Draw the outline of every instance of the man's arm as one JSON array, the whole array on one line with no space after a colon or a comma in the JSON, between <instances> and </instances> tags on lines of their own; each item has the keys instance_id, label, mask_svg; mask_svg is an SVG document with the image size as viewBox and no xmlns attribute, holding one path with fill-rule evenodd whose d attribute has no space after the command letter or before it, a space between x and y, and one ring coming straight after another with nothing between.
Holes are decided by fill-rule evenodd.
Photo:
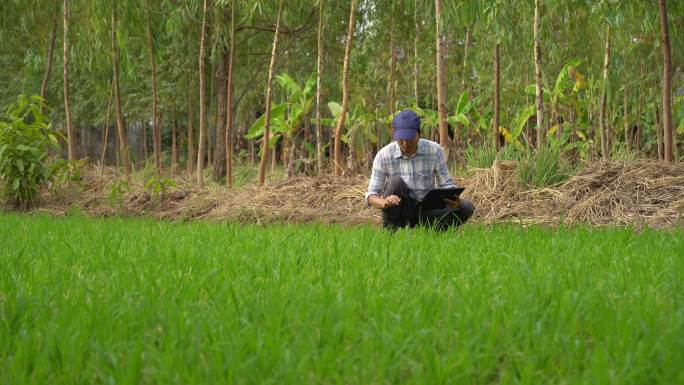
<instances>
[{"instance_id":1,"label":"man's arm","mask_svg":"<svg viewBox=\"0 0 684 385\"><path fill-rule=\"evenodd\" d=\"M447 165L446 160L443 149L440 147L437 152L436 177L437 184L439 188L453 188L457 187L450 175Z\"/></svg>"},{"instance_id":2,"label":"man's arm","mask_svg":"<svg viewBox=\"0 0 684 385\"><path fill-rule=\"evenodd\" d=\"M387 177L387 173L384 169L382 162L382 152L378 152L375 157L373 162L372 171L369 183L368 190L365 195L365 202L367 206L382 209L390 207L399 204L399 198L395 196L392 196L384 198L381 195L382 189Z\"/></svg>"}]
</instances>

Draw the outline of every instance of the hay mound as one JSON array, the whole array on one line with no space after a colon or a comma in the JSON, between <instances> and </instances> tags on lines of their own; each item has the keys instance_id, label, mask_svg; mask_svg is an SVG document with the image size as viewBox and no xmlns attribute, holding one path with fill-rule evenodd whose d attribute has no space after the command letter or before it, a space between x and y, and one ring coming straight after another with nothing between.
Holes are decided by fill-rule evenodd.
<instances>
[{"instance_id":1,"label":"hay mound","mask_svg":"<svg viewBox=\"0 0 684 385\"><path fill-rule=\"evenodd\" d=\"M521 186L517 175L515 162L497 161L492 168L471 170L465 178L457 178L457 183L466 187L463 197L473 201L477 209L473 220L483 223L512 222L556 225L560 224L621 225L660 227L681 226L684 213L684 163L667 164L655 161L640 160L625 162L598 162L591 164L562 184L540 189L528 189ZM215 220L234 220L253 223L291 222L356 223L380 223L380 211L365 207L363 199L368 183L366 176L338 177L327 175L316 177L297 177L271 183L262 189L252 185L230 190L218 185L198 189L189 178L176 178L177 185L162 194L152 194L140 183L131 182L122 199L111 199L112 191L116 178L94 176L84 172L85 178L79 191L47 194L40 209L57 215L66 213L69 207L76 206L89 215L140 215L173 220L185 220L203 218Z\"/></svg>"},{"instance_id":2,"label":"hay mound","mask_svg":"<svg viewBox=\"0 0 684 385\"><path fill-rule=\"evenodd\" d=\"M307 222L314 221L326 223L342 223L353 224L377 222L380 214L366 208L362 200L368 184L367 178L363 176L347 177L335 177L327 175L318 177L310 177L306 176L291 178L273 184L269 184L264 188L259 188L255 186L248 186L235 192L230 199L226 199L206 216L212 218L230 218L245 222L268 223L277 221L294 222Z\"/></svg>"}]
</instances>

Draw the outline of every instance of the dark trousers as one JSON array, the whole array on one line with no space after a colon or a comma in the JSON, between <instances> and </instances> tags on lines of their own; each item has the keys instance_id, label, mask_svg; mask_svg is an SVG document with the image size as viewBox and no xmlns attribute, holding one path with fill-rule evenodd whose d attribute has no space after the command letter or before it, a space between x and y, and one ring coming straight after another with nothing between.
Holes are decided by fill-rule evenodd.
<instances>
[{"instance_id":1,"label":"dark trousers","mask_svg":"<svg viewBox=\"0 0 684 385\"><path fill-rule=\"evenodd\" d=\"M454 227L466 223L473 214L475 209L472 202L464 199L460 199L460 206L455 209L447 207L441 209L429 210L422 210L420 203L415 201L410 194L410 190L404 181L401 177L395 176L387 179L383 189L383 197L394 195L398 196L401 200L400 204L396 206L382 210L382 215L383 227L391 229L395 229L401 227L429 226L441 231L445 230L449 227Z\"/></svg>"}]
</instances>

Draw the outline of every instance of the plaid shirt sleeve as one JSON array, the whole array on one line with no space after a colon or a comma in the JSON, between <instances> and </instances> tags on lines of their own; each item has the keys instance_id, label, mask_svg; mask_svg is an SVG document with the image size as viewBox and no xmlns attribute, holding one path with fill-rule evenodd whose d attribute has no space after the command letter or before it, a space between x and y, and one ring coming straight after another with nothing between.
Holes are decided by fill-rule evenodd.
<instances>
[{"instance_id":1,"label":"plaid shirt sleeve","mask_svg":"<svg viewBox=\"0 0 684 385\"><path fill-rule=\"evenodd\" d=\"M380 150L374 159L371 176L370 179L368 189L365 195L365 203L367 207L371 207L368 202L369 197L372 195L381 195L382 189L387 177L387 173L383 166L383 160L385 156L385 152Z\"/></svg>"},{"instance_id":2,"label":"plaid shirt sleeve","mask_svg":"<svg viewBox=\"0 0 684 385\"><path fill-rule=\"evenodd\" d=\"M437 161L436 170L436 178L437 184L439 188L455 188L457 187L451 177L447 166L443 149L439 146L436 152Z\"/></svg>"}]
</instances>

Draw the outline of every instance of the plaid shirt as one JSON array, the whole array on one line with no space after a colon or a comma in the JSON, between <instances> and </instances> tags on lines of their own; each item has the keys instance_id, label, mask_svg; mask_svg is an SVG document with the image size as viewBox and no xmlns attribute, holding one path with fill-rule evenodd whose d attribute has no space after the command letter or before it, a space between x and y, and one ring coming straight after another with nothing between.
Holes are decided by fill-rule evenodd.
<instances>
[{"instance_id":1,"label":"plaid shirt","mask_svg":"<svg viewBox=\"0 0 684 385\"><path fill-rule=\"evenodd\" d=\"M439 144L425 139L419 139L416 153L412 157L407 157L402 154L398 144L394 141L381 149L375 156L368 190L365 195L365 202L368 207L368 198L372 195L381 195L386 179L393 176L400 176L406 183L412 194L412 198L419 202L423 200L428 191L434 188L436 181L439 188L455 188L456 186L451 177L447 167L443 150Z\"/></svg>"}]
</instances>

